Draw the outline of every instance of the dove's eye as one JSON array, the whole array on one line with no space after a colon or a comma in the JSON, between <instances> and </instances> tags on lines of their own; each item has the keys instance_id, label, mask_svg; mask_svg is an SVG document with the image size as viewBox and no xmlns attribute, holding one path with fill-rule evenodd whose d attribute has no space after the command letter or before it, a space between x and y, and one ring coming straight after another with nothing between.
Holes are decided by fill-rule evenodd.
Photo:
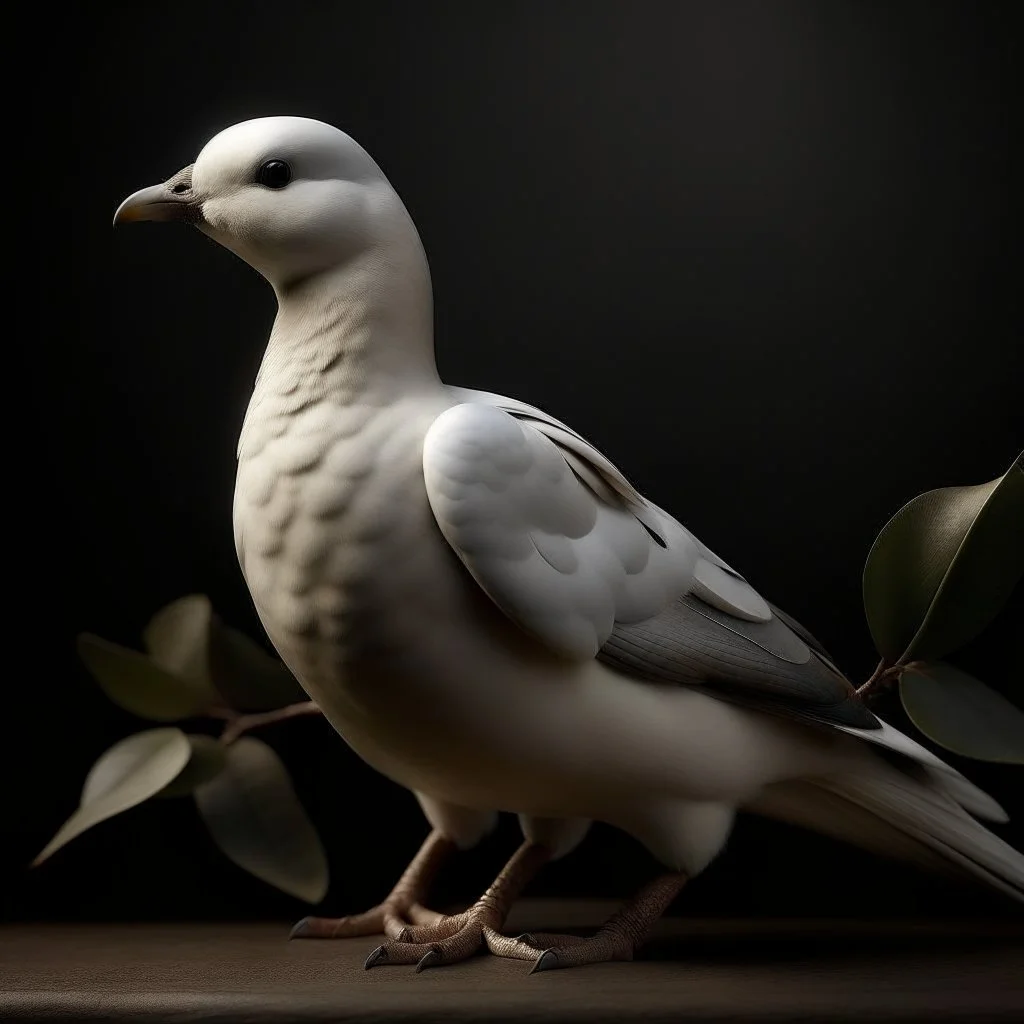
<instances>
[{"instance_id":1,"label":"dove's eye","mask_svg":"<svg viewBox=\"0 0 1024 1024\"><path fill-rule=\"evenodd\" d=\"M280 160L269 160L262 164L256 172L256 183L272 189L282 189L291 181L291 170L288 164Z\"/></svg>"}]
</instances>

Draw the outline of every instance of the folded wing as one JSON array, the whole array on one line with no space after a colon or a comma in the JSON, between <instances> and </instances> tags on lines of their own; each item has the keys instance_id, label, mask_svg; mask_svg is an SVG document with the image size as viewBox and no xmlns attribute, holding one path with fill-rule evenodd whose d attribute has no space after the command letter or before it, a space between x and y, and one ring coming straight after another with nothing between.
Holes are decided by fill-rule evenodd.
<instances>
[{"instance_id":1,"label":"folded wing","mask_svg":"<svg viewBox=\"0 0 1024 1024\"><path fill-rule=\"evenodd\" d=\"M644 508L644 523L611 488L598 493L579 477L556 443L529 424L491 405L465 402L446 411L433 423L424 441L423 466L428 498L441 531L479 585L508 616L554 650L570 658L592 659L610 636L617 621L639 621L654 615L691 586L700 551L686 532Z\"/></svg>"},{"instance_id":2,"label":"folded wing","mask_svg":"<svg viewBox=\"0 0 1024 1024\"><path fill-rule=\"evenodd\" d=\"M424 449L424 472L429 498L441 531L485 592L518 624L563 656L600 660L632 676L656 682L707 688L726 699L810 721L870 730L879 724L809 632L771 606L735 571L668 514L642 497L613 464L569 427L540 410L501 396L452 388L462 403L442 414L429 430Z\"/></svg>"},{"instance_id":3,"label":"folded wing","mask_svg":"<svg viewBox=\"0 0 1024 1024\"><path fill-rule=\"evenodd\" d=\"M762 597L735 571L670 516L642 497L605 456L560 421L533 407L489 393L450 388L459 404L442 414L429 429L424 446L424 474L429 500L442 533L480 586L509 617L551 649L573 659L596 658L620 672L657 684L697 687L729 701L855 735L923 771L971 812L999 820L1006 817L994 801L928 750L872 715L813 635Z\"/></svg>"}]
</instances>

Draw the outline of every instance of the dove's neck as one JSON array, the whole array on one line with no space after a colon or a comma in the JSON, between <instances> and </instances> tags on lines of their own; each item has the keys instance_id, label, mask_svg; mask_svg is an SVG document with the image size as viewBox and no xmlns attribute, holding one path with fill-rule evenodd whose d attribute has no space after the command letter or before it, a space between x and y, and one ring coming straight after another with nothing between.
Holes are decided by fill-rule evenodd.
<instances>
[{"instance_id":1,"label":"dove's neck","mask_svg":"<svg viewBox=\"0 0 1024 1024\"><path fill-rule=\"evenodd\" d=\"M411 236L405 231L338 267L310 276L289 286L275 288L279 306L260 376L272 375L291 389L341 401L369 397L385 400L424 389L432 390L441 388L434 357L432 297L429 270L421 245L410 222Z\"/></svg>"}]
</instances>

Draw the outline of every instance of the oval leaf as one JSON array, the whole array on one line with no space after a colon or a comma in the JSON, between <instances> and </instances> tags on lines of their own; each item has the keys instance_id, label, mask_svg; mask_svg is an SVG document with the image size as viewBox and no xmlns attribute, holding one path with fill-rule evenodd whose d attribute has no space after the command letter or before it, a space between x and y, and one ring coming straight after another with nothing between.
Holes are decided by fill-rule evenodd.
<instances>
[{"instance_id":1,"label":"oval leaf","mask_svg":"<svg viewBox=\"0 0 1024 1024\"><path fill-rule=\"evenodd\" d=\"M191 680L168 672L146 655L84 632L77 639L78 654L107 696L122 708L142 717L158 721L172 721L195 715L210 705L208 689Z\"/></svg>"},{"instance_id":2,"label":"oval leaf","mask_svg":"<svg viewBox=\"0 0 1024 1024\"><path fill-rule=\"evenodd\" d=\"M78 809L64 824L54 837L33 861L33 866L40 864L61 847L94 825L141 803L157 793L178 776L189 760L190 748L188 740L182 731L172 727L145 731L129 737L112 746L95 762L86 779Z\"/></svg>"},{"instance_id":3,"label":"oval leaf","mask_svg":"<svg viewBox=\"0 0 1024 1024\"><path fill-rule=\"evenodd\" d=\"M981 635L957 653L957 661L979 678L991 680L994 688L1018 707L1024 709L1024 646L1021 642L1024 619L1024 586L1018 586L997 616L985 629Z\"/></svg>"},{"instance_id":4,"label":"oval leaf","mask_svg":"<svg viewBox=\"0 0 1024 1024\"><path fill-rule=\"evenodd\" d=\"M208 661L209 636L212 614L211 602L205 595L195 594L181 598L164 607L150 620L143 633L144 646L155 663L173 674L185 677L207 688L212 701L215 692L210 688Z\"/></svg>"},{"instance_id":5,"label":"oval leaf","mask_svg":"<svg viewBox=\"0 0 1024 1024\"><path fill-rule=\"evenodd\" d=\"M216 777L226 765L226 747L217 740L208 736L190 733L187 737L191 750L190 758L181 773L157 794L161 798L177 797L191 794L200 785Z\"/></svg>"},{"instance_id":6,"label":"oval leaf","mask_svg":"<svg viewBox=\"0 0 1024 1024\"><path fill-rule=\"evenodd\" d=\"M273 710L308 699L298 682L282 661L265 653L260 647L241 632L214 620L210 635L210 668L213 685L232 708L248 711Z\"/></svg>"},{"instance_id":7,"label":"oval leaf","mask_svg":"<svg viewBox=\"0 0 1024 1024\"><path fill-rule=\"evenodd\" d=\"M977 486L943 488L921 494L902 508L885 526L871 548L864 571L863 592L866 615L875 645L887 661L934 660L959 648L980 633L1005 604L1024 571L1024 467L1021 455L1001 478Z\"/></svg>"},{"instance_id":8,"label":"oval leaf","mask_svg":"<svg viewBox=\"0 0 1024 1024\"><path fill-rule=\"evenodd\" d=\"M273 750L263 742L251 737L243 737L227 748L227 765L216 778L199 787L194 794L198 808L214 839L223 852L240 867L273 886L310 903L317 903L325 896L328 884L328 865L321 842L297 797L285 767Z\"/></svg>"},{"instance_id":9,"label":"oval leaf","mask_svg":"<svg viewBox=\"0 0 1024 1024\"><path fill-rule=\"evenodd\" d=\"M918 729L938 744L958 754L981 760L1024 765L1024 713L995 691L969 674L947 663L937 662L905 670L901 675L900 692L905 710Z\"/></svg>"}]
</instances>

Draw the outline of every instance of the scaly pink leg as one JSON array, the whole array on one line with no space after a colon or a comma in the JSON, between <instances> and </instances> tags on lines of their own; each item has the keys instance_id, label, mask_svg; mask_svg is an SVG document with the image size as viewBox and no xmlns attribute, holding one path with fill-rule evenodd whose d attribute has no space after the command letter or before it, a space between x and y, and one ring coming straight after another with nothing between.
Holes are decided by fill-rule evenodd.
<instances>
[{"instance_id":1,"label":"scaly pink leg","mask_svg":"<svg viewBox=\"0 0 1024 1024\"><path fill-rule=\"evenodd\" d=\"M525 841L511 858L482 897L467 911L424 926L407 928L404 933L381 945L370 954L365 965L367 969L380 964L417 964L416 970L458 962L474 954L484 944L486 932L495 932L503 925L511 906L526 885L551 858L551 852L542 845Z\"/></svg>"},{"instance_id":2,"label":"scaly pink leg","mask_svg":"<svg viewBox=\"0 0 1024 1024\"><path fill-rule=\"evenodd\" d=\"M535 961L532 972L617 960L631 960L655 923L684 886L688 876L681 873L666 873L644 886L629 903L609 919L592 937L533 933L511 938L490 930L485 931L484 938L490 952L500 956Z\"/></svg>"}]
</instances>

